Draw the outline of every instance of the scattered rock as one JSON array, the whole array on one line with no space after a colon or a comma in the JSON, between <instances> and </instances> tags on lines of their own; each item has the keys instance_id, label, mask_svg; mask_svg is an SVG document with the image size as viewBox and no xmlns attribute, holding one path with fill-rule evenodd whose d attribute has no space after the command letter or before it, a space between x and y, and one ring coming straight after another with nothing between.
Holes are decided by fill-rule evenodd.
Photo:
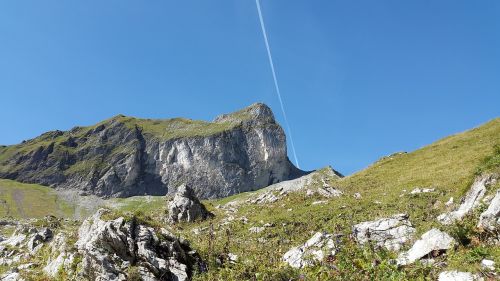
<instances>
[{"instance_id":1,"label":"scattered rock","mask_svg":"<svg viewBox=\"0 0 500 281\"><path fill-rule=\"evenodd\" d=\"M177 238L165 229L157 230L151 227L139 223L134 220L127 221L122 217L109 221L105 221L100 218L107 210L100 210L94 215L85 221L79 229L79 238L76 245L82 257L81 273L84 277L94 280L128 280L128 268L135 266L143 279L148 280L189 280L195 267L202 268L199 256L191 249L186 241Z\"/></svg>"},{"instance_id":2,"label":"scattered rock","mask_svg":"<svg viewBox=\"0 0 500 281\"><path fill-rule=\"evenodd\" d=\"M359 200L359 199L363 198L362 197L360 193L355 193L354 196L354 198Z\"/></svg>"},{"instance_id":3,"label":"scattered rock","mask_svg":"<svg viewBox=\"0 0 500 281\"><path fill-rule=\"evenodd\" d=\"M493 260L483 259L481 262L481 266L486 269L493 271L495 270L495 262Z\"/></svg>"},{"instance_id":4,"label":"scattered rock","mask_svg":"<svg viewBox=\"0 0 500 281\"><path fill-rule=\"evenodd\" d=\"M235 264L238 260L238 255L232 253L228 253L228 261L233 264Z\"/></svg>"},{"instance_id":5,"label":"scattered rock","mask_svg":"<svg viewBox=\"0 0 500 281\"><path fill-rule=\"evenodd\" d=\"M450 198L445 204L447 207L452 206L454 202L454 198L452 197L450 197Z\"/></svg>"},{"instance_id":6,"label":"scattered rock","mask_svg":"<svg viewBox=\"0 0 500 281\"><path fill-rule=\"evenodd\" d=\"M265 227L257 227L253 226L255 227L250 227L249 230L251 233L259 233L265 230Z\"/></svg>"},{"instance_id":7,"label":"scattered rock","mask_svg":"<svg viewBox=\"0 0 500 281\"><path fill-rule=\"evenodd\" d=\"M469 272L449 271L444 271L446 272L441 272L438 278L438 281L478 281L485 280L479 276L480 275L469 273Z\"/></svg>"},{"instance_id":8,"label":"scattered rock","mask_svg":"<svg viewBox=\"0 0 500 281\"><path fill-rule=\"evenodd\" d=\"M500 224L500 190L497 190L495 197L491 201L489 206L486 211L483 212L480 216L478 227L491 231L494 231Z\"/></svg>"},{"instance_id":9,"label":"scattered rock","mask_svg":"<svg viewBox=\"0 0 500 281\"><path fill-rule=\"evenodd\" d=\"M472 185L470 190L467 193L457 210L447 213L442 214L437 217L438 221L445 225L448 225L458 220L462 219L465 215L478 206L486 191L486 187L495 181L493 175L485 175L477 178Z\"/></svg>"},{"instance_id":10,"label":"scattered rock","mask_svg":"<svg viewBox=\"0 0 500 281\"><path fill-rule=\"evenodd\" d=\"M404 214L398 214L388 218L384 218L373 221L364 222L354 225L352 230L353 236L358 243L362 245L372 241L378 247L383 247L392 251L399 251L401 247L412 238L415 231L411 223L408 219L408 215Z\"/></svg>"},{"instance_id":11,"label":"scattered rock","mask_svg":"<svg viewBox=\"0 0 500 281\"><path fill-rule=\"evenodd\" d=\"M254 204L260 204L273 203L279 200L279 198L275 195L273 191L267 191L261 194L257 197L253 199L249 199L248 202Z\"/></svg>"},{"instance_id":12,"label":"scattered rock","mask_svg":"<svg viewBox=\"0 0 500 281\"><path fill-rule=\"evenodd\" d=\"M324 197L329 198L336 197L340 197L343 193L343 192L334 188L327 186L329 187L322 187L317 189L317 192Z\"/></svg>"},{"instance_id":13,"label":"scattered rock","mask_svg":"<svg viewBox=\"0 0 500 281\"><path fill-rule=\"evenodd\" d=\"M340 178L342 175L337 172L330 167L310 173L294 180L290 180L277 183L266 188L266 190L255 197L246 200L247 203L258 204L274 203L290 193L305 190L306 196L311 196L317 193L324 197L329 198L341 196L342 192L330 186L327 181L333 178Z\"/></svg>"},{"instance_id":14,"label":"scattered rock","mask_svg":"<svg viewBox=\"0 0 500 281\"><path fill-rule=\"evenodd\" d=\"M436 190L433 188L417 188L413 189L410 193L410 194L414 194L427 193L433 192Z\"/></svg>"},{"instance_id":15,"label":"scattered rock","mask_svg":"<svg viewBox=\"0 0 500 281\"><path fill-rule=\"evenodd\" d=\"M0 280L3 281L21 281L25 280L20 276L20 274L16 272L9 272L2 275L0 275Z\"/></svg>"},{"instance_id":16,"label":"scattered rock","mask_svg":"<svg viewBox=\"0 0 500 281\"><path fill-rule=\"evenodd\" d=\"M182 221L192 222L199 219L203 220L207 218L213 214L207 211L205 207L196 197L193 190L188 185L182 184L184 185L179 186L177 191L173 199L169 202L168 209L169 209L168 220L171 223L176 223Z\"/></svg>"},{"instance_id":17,"label":"scattered rock","mask_svg":"<svg viewBox=\"0 0 500 281\"><path fill-rule=\"evenodd\" d=\"M400 254L397 260L397 265L405 265L410 264L430 254L430 253L434 253L436 256L449 249L453 247L456 243L454 239L446 233L434 228L422 235L420 240L416 241L409 251L404 253Z\"/></svg>"},{"instance_id":18,"label":"scattered rock","mask_svg":"<svg viewBox=\"0 0 500 281\"><path fill-rule=\"evenodd\" d=\"M303 245L299 247L295 247L286 252L283 257L283 261L287 263L292 267L296 268L300 268L313 265L316 262L321 262L325 257L332 256L336 255L336 247L335 243L333 239L335 237L331 234L328 234L317 232Z\"/></svg>"},{"instance_id":19,"label":"scattered rock","mask_svg":"<svg viewBox=\"0 0 500 281\"><path fill-rule=\"evenodd\" d=\"M31 237L27 245L28 246L28 250L32 251L36 250L38 245L40 245L44 242L46 242L50 239L51 239L53 235L52 231L48 228L43 228L42 230Z\"/></svg>"},{"instance_id":20,"label":"scattered rock","mask_svg":"<svg viewBox=\"0 0 500 281\"><path fill-rule=\"evenodd\" d=\"M321 200L320 201L316 201L311 203L311 205L313 205L324 204L328 202L329 201Z\"/></svg>"}]
</instances>

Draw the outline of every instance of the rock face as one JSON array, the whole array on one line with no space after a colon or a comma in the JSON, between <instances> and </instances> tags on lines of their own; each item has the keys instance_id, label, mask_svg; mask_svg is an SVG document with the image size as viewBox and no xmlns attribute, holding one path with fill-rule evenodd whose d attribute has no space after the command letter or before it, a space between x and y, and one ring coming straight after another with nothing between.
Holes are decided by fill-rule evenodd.
<instances>
[{"instance_id":1,"label":"rock face","mask_svg":"<svg viewBox=\"0 0 500 281\"><path fill-rule=\"evenodd\" d=\"M438 216L437 220L443 224L448 225L458 220L462 219L465 215L478 206L481 200L484 196L486 192L486 187L494 182L495 178L491 175L484 175L477 178L472 185L471 188L463 199L460 205L456 210L449 213L445 213Z\"/></svg>"},{"instance_id":2,"label":"rock face","mask_svg":"<svg viewBox=\"0 0 500 281\"><path fill-rule=\"evenodd\" d=\"M407 242L412 238L415 231L406 214L399 214L389 218L384 218L377 220L364 222L354 225L352 230L353 236L358 243L362 245L372 241L376 246L385 248L392 251L398 251Z\"/></svg>"},{"instance_id":3,"label":"rock face","mask_svg":"<svg viewBox=\"0 0 500 281\"><path fill-rule=\"evenodd\" d=\"M422 235L420 240L416 241L409 251L405 253L400 254L397 260L397 265L405 265L410 264L422 258L435 251L437 256L441 251L445 251L452 248L455 244L455 240L447 234L439 230L434 228Z\"/></svg>"},{"instance_id":4,"label":"rock face","mask_svg":"<svg viewBox=\"0 0 500 281\"><path fill-rule=\"evenodd\" d=\"M220 116L212 122L197 121L179 118L162 120L140 119L120 115L90 127L76 127L67 132L57 131L49 132L21 144L2 148L0 152L0 178L6 178L24 182L41 184L61 188L79 189L84 194L93 194L103 197L123 197L137 195L162 195L175 192L175 188L181 181L193 187L198 198L216 198L264 187L274 183L295 178L305 174L292 165L287 156L285 135L282 129L276 122L270 108L262 104L255 104L249 107L234 113Z\"/></svg>"},{"instance_id":5,"label":"rock face","mask_svg":"<svg viewBox=\"0 0 500 281\"><path fill-rule=\"evenodd\" d=\"M212 214L208 212L204 205L197 199L194 193L193 189L184 184L178 188L176 193L173 199L169 203L168 208L169 212L168 217L168 221L171 223L176 223L181 221L192 222L196 220L203 220L212 215Z\"/></svg>"},{"instance_id":6,"label":"rock face","mask_svg":"<svg viewBox=\"0 0 500 281\"><path fill-rule=\"evenodd\" d=\"M191 276L193 270L200 262L199 257L190 248L186 241L180 240L166 230L157 231L151 227L132 221L128 222L123 218L107 221L100 219L107 210L99 210L96 214L84 222L79 230L79 239L76 244L82 257L82 275L91 280L127 280L132 278L133 271L131 267L136 269L135 274L139 274L143 280L188 280Z\"/></svg>"},{"instance_id":7,"label":"rock face","mask_svg":"<svg viewBox=\"0 0 500 281\"><path fill-rule=\"evenodd\" d=\"M300 268L313 265L315 263L323 261L323 259L329 256L333 257L336 253L336 244L333 235L317 232L302 246L293 248L286 252L283 257L283 261L287 263L292 267L296 268Z\"/></svg>"},{"instance_id":8,"label":"rock face","mask_svg":"<svg viewBox=\"0 0 500 281\"><path fill-rule=\"evenodd\" d=\"M500 190L497 190L495 197L494 197L486 211L485 211L480 215L480 219L478 225L478 227L480 227L490 231L494 231L496 229L500 226Z\"/></svg>"}]
</instances>

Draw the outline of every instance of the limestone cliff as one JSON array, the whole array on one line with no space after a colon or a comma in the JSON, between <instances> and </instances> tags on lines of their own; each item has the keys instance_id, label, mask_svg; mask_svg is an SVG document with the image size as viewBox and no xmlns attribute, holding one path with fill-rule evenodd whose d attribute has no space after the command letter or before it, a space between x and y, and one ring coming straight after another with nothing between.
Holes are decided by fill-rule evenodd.
<instances>
[{"instance_id":1,"label":"limestone cliff","mask_svg":"<svg viewBox=\"0 0 500 281\"><path fill-rule=\"evenodd\" d=\"M119 115L90 127L76 127L69 131L52 131L17 145L0 147L0 178L14 179L21 182L36 183L59 188L71 188L81 190L82 193L93 194L104 197L123 197L137 195L161 195L175 192L175 188L183 183L190 185L199 198L216 198L264 187L274 183L298 177L304 173L295 167L288 159L286 149L286 138L282 129L276 122L270 108L263 104L255 104L242 110L217 117L213 122L208 122L179 118L158 120L133 118Z\"/></svg>"}]
</instances>

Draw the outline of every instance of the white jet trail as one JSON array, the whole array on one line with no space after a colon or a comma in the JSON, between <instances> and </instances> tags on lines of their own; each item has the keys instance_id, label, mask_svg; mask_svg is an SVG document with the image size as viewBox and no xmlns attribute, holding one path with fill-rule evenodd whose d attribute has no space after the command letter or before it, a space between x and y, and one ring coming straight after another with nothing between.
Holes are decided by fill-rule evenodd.
<instances>
[{"instance_id":1,"label":"white jet trail","mask_svg":"<svg viewBox=\"0 0 500 281\"><path fill-rule=\"evenodd\" d=\"M259 0L256 0L256 2L260 23L268 56L275 86L277 94L280 104L284 119L290 138L290 142L292 147L292 151L294 156L297 167L300 168L293 140L292 133L287 117L285 110L278 83L276 74L272 57L264 22L262 14Z\"/></svg>"}]
</instances>

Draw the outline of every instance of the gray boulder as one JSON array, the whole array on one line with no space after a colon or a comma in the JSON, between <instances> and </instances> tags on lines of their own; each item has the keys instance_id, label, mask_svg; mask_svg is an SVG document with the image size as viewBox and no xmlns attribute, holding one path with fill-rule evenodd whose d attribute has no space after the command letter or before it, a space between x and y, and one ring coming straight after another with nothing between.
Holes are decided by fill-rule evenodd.
<instances>
[{"instance_id":1,"label":"gray boulder","mask_svg":"<svg viewBox=\"0 0 500 281\"><path fill-rule=\"evenodd\" d=\"M28 242L27 246L30 251L34 251L37 247L37 246L42 244L42 243L46 242L53 237L53 235L52 231L48 228L43 228L38 232L33 235Z\"/></svg>"},{"instance_id":2,"label":"gray boulder","mask_svg":"<svg viewBox=\"0 0 500 281\"><path fill-rule=\"evenodd\" d=\"M500 190L497 190L495 197L492 200L489 205L489 206L480 216L478 227L480 227L487 230L492 231L496 230L500 224Z\"/></svg>"},{"instance_id":3,"label":"gray boulder","mask_svg":"<svg viewBox=\"0 0 500 281\"><path fill-rule=\"evenodd\" d=\"M494 182L495 178L491 175L484 175L477 178L472 185L470 189L462 200L460 206L455 210L451 212L442 214L437 217L438 221L445 225L449 225L458 220L460 220L467 214L479 205L486 192L486 187Z\"/></svg>"},{"instance_id":4,"label":"gray boulder","mask_svg":"<svg viewBox=\"0 0 500 281\"><path fill-rule=\"evenodd\" d=\"M420 240L416 241L409 251L400 254L397 260L397 265L405 265L410 264L426 256L435 251L439 254L439 252L448 250L452 248L456 243L454 239L446 233L434 228L422 235Z\"/></svg>"},{"instance_id":5,"label":"gray boulder","mask_svg":"<svg viewBox=\"0 0 500 281\"><path fill-rule=\"evenodd\" d=\"M404 214L398 214L388 218L384 218L373 221L362 222L353 226L352 230L353 236L358 243L362 245L370 242L375 244L378 247L382 247L392 251L399 251L402 246L407 242L412 239L413 235L415 232L415 228L413 228L411 223L408 219L408 215Z\"/></svg>"},{"instance_id":6,"label":"gray boulder","mask_svg":"<svg viewBox=\"0 0 500 281\"><path fill-rule=\"evenodd\" d=\"M318 232L307 241L301 246L293 248L286 252L283 257L283 261L287 263L292 267L296 268L300 268L313 265L315 263L322 262L324 258L330 256L334 256L336 253L336 244L334 240L334 236L330 234Z\"/></svg>"},{"instance_id":7,"label":"gray boulder","mask_svg":"<svg viewBox=\"0 0 500 281\"><path fill-rule=\"evenodd\" d=\"M205 206L196 198L193 189L184 184L179 186L177 191L173 199L169 202L168 207L168 221L171 223L175 223L183 221L190 222L197 220L203 220L213 215L205 209Z\"/></svg>"},{"instance_id":8,"label":"gray boulder","mask_svg":"<svg viewBox=\"0 0 500 281\"><path fill-rule=\"evenodd\" d=\"M105 222L101 217L107 210L99 210L95 215L85 221L79 229L79 238L76 244L82 257L81 274L86 278L92 280L129 280L130 268L134 266L143 280L188 280L191 276L194 268L201 264L199 257L189 246L187 242L179 239L163 228L158 231L153 228L134 221L127 221L122 217Z\"/></svg>"}]
</instances>

